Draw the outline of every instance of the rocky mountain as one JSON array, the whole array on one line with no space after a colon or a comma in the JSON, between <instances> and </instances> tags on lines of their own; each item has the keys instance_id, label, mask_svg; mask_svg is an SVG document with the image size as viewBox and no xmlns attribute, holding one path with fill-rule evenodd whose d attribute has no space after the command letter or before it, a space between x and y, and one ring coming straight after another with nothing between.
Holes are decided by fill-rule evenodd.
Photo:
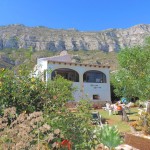
<instances>
[{"instance_id":1,"label":"rocky mountain","mask_svg":"<svg viewBox=\"0 0 150 150\"><path fill-rule=\"evenodd\" d=\"M143 44L145 37L150 36L150 25L141 24L129 28L127 29L110 29L102 31L92 32L82 32L74 29L64 30L52 29L40 26L36 27L27 27L23 25L15 25L1 26L0 29L0 50L12 48L15 49L19 49L21 48L26 49L30 47L37 51L46 50L52 51L73 50L101 50L105 52L118 51L122 48L126 47L126 46L130 47L138 44Z\"/></svg>"}]
</instances>

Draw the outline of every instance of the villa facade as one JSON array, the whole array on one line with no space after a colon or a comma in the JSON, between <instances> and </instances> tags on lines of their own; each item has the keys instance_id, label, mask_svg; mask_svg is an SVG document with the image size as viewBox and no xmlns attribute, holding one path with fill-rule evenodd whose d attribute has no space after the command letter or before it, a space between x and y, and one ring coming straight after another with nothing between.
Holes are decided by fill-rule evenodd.
<instances>
[{"instance_id":1,"label":"villa facade","mask_svg":"<svg viewBox=\"0 0 150 150\"><path fill-rule=\"evenodd\" d=\"M62 76L66 79L70 80L73 82L73 86L76 87L76 91L73 93L75 102L76 101L78 101L82 99L88 99L93 102L105 103L107 100L107 102L111 102L110 91L110 85L109 70L109 66L96 65L90 64L84 64L71 62L71 56L65 52L63 52L58 56L43 58L39 58L37 61L37 75L44 73L43 79L46 81L50 79L51 80L58 74Z\"/></svg>"}]
</instances>

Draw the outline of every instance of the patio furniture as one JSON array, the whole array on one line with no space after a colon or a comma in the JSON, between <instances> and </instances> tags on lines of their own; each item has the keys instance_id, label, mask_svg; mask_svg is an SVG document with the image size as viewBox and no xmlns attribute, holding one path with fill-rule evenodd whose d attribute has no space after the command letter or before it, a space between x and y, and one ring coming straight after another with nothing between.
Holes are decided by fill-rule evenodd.
<instances>
[{"instance_id":1,"label":"patio furniture","mask_svg":"<svg viewBox=\"0 0 150 150\"><path fill-rule=\"evenodd\" d=\"M113 106L111 104L107 103L106 102L106 107L103 107L101 108L109 112L109 116L112 114L113 110Z\"/></svg>"},{"instance_id":2,"label":"patio furniture","mask_svg":"<svg viewBox=\"0 0 150 150\"><path fill-rule=\"evenodd\" d=\"M91 113L92 117L92 124L98 125L102 126L101 115L100 116L99 112L95 111L97 112L93 112Z\"/></svg>"}]
</instances>

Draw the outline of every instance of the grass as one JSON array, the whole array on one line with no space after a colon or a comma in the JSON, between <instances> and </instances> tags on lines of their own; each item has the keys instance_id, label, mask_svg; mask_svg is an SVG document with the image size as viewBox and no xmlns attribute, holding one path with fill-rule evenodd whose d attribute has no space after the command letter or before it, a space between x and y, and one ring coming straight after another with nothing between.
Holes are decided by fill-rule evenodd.
<instances>
[{"instance_id":1,"label":"grass","mask_svg":"<svg viewBox=\"0 0 150 150\"><path fill-rule=\"evenodd\" d=\"M121 132L130 132L130 127L129 123L138 119L138 115L137 111L138 113L138 108L136 107L130 109L130 115L129 113L127 114L129 118L129 122L122 121L121 115L117 115L113 114L115 115L110 115L110 117L108 111L106 111L102 109L99 110L99 112L104 120L106 120L106 121L108 124L117 126L118 130Z\"/></svg>"}]
</instances>

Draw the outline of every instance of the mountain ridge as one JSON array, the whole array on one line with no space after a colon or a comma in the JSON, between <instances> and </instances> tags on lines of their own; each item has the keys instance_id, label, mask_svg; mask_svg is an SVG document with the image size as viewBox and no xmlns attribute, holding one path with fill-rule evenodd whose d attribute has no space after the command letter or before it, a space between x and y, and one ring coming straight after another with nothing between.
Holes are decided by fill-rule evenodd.
<instances>
[{"instance_id":1,"label":"mountain ridge","mask_svg":"<svg viewBox=\"0 0 150 150\"><path fill-rule=\"evenodd\" d=\"M81 31L74 29L70 29L66 30L62 29L54 29L41 26L35 27L29 27L22 25L18 24L14 24L12 25L4 26L0 26L0 50L7 49L27 49L31 46L33 50L37 51L41 51L45 50L54 51L71 50L75 51L80 50L100 50L106 52L111 52L113 51L118 52L121 48L130 47L137 45L141 45L144 44L144 41L147 36L150 36L150 24L141 24L137 25L124 29L118 28L120 29L110 29L99 31Z\"/></svg>"}]
</instances>

